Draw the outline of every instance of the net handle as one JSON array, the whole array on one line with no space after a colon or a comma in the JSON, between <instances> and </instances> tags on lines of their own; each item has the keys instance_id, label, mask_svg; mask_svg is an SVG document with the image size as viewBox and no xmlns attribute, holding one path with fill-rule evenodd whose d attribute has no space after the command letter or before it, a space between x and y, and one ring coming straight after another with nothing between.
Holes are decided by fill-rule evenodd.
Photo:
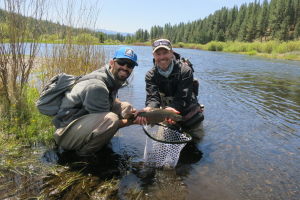
<instances>
[{"instance_id":1,"label":"net handle","mask_svg":"<svg viewBox=\"0 0 300 200\"><path fill-rule=\"evenodd\" d=\"M144 132L147 136L155 141L162 143L169 144L182 144L190 142L192 139L192 138L189 134L182 132L190 139L186 141L170 141L160 140L155 138L149 134L147 130L145 125L141 126L143 127L143 130ZM161 126L174 130L179 131L178 129L171 127L170 127L166 125L160 124L156 124L154 125Z\"/></svg>"}]
</instances>

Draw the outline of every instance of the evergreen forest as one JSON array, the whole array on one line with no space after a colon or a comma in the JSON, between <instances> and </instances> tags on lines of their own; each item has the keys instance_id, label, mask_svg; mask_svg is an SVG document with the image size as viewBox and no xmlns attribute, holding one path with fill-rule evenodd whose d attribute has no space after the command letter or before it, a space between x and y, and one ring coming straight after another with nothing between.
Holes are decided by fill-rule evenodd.
<instances>
[{"instance_id":1,"label":"evergreen forest","mask_svg":"<svg viewBox=\"0 0 300 200\"><path fill-rule=\"evenodd\" d=\"M145 42L160 38L168 38L174 43L192 43L205 44L212 41L219 41L223 42L230 41L238 41L245 42L278 40L282 41L299 40L300 36L300 0L266 0L260 1L258 0L248 4L243 4L239 7L228 8L224 7L203 19L199 19L191 22L184 22L173 25L168 23L163 26L159 26L155 25L151 27L150 31L142 29L137 30L134 34L129 34L126 36L119 34L110 35L87 28L74 28L61 24L45 20L39 20L31 18L27 21L33 26L38 24L40 27L38 33L43 40L50 41L65 39L68 31L72 30L72 35L77 36L84 33L86 38L87 35L96 43L109 43L113 42L118 43L122 42L129 43ZM8 12L0 9L0 26L2 37L6 38L4 34L8 33L7 28L6 20Z\"/></svg>"},{"instance_id":2,"label":"evergreen forest","mask_svg":"<svg viewBox=\"0 0 300 200\"><path fill-rule=\"evenodd\" d=\"M196 43L205 44L211 41L239 41L248 42L259 41L278 40L282 41L295 40L299 39L300 35L300 0L264 0L263 2L257 1L248 4L244 4L239 7L228 8L224 7L207 17L206 18L187 23L182 23L175 25L165 24L164 27L158 26L151 27L150 33L146 30L139 29L135 34L135 40L146 41L150 39L163 37L168 38L175 43L181 42L188 43Z\"/></svg>"}]
</instances>

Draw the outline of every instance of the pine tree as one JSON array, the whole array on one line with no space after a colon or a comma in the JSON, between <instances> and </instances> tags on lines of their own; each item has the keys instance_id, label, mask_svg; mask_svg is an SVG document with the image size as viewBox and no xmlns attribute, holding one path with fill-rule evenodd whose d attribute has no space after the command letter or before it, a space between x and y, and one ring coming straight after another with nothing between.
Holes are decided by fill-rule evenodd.
<instances>
[{"instance_id":1,"label":"pine tree","mask_svg":"<svg viewBox=\"0 0 300 200\"><path fill-rule=\"evenodd\" d=\"M250 8L246 6L245 13L245 17L244 17L242 22L240 26L240 29L238 33L238 39L241 41L246 41L247 39L247 32L248 27L247 27L250 22L251 13L251 9L248 9ZM249 7L252 8L252 6Z\"/></svg>"},{"instance_id":2,"label":"pine tree","mask_svg":"<svg viewBox=\"0 0 300 200\"><path fill-rule=\"evenodd\" d=\"M293 26L294 28L295 26L295 30L296 32L296 27L298 23L299 25L300 17L300 0L294 0L294 4L293 6L294 10L294 14L293 23L292 22Z\"/></svg>"},{"instance_id":3,"label":"pine tree","mask_svg":"<svg viewBox=\"0 0 300 200\"><path fill-rule=\"evenodd\" d=\"M236 6L234 6L234 8L230 10L229 9L228 15L228 19L227 17L228 24L227 28L225 32L225 38L226 42L227 40L234 41L236 37L235 36L235 32L234 34L233 27L234 23L237 19L238 13L238 7Z\"/></svg>"},{"instance_id":4,"label":"pine tree","mask_svg":"<svg viewBox=\"0 0 300 200\"><path fill-rule=\"evenodd\" d=\"M177 29L175 37L174 42L182 42L182 40L184 33L185 25L184 23L180 23L177 27Z\"/></svg>"},{"instance_id":5,"label":"pine tree","mask_svg":"<svg viewBox=\"0 0 300 200\"><path fill-rule=\"evenodd\" d=\"M189 42L189 38L191 33L191 27L190 23L186 25L184 31L183 38L182 42L186 42L185 43Z\"/></svg>"},{"instance_id":6,"label":"pine tree","mask_svg":"<svg viewBox=\"0 0 300 200\"><path fill-rule=\"evenodd\" d=\"M257 37L259 37L261 42L263 41L263 37L265 37L265 41L268 34L268 28L269 10L269 5L268 0L264 0L262 7L259 14L257 26Z\"/></svg>"},{"instance_id":7,"label":"pine tree","mask_svg":"<svg viewBox=\"0 0 300 200\"><path fill-rule=\"evenodd\" d=\"M248 5L244 4L240 6L237 17L235 21L232 26L231 31L233 40L235 40L239 39L238 35L241 29L241 26L243 22L246 15L247 6Z\"/></svg>"},{"instance_id":8,"label":"pine tree","mask_svg":"<svg viewBox=\"0 0 300 200\"><path fill-rule=\"evenodd\" d=\"M300 20L296 25L295 27L294 36L295 39L300 39Z\"/></svg>"},{"instance_id":9,"label":"pine tree","mask_svg":"<svg viewBox=\"0 0 300 200\"><path fill-rule=\"evenodd\" d=\"M270 28L272 39L280 39L284 38L287 32L288 22L288 20L285 15L286 4L286 0L272 0L270 3Z\"/></svg>"},{"instance_id":10,"label":"pine tree","mask_svg":"<svg viewBox=\"0 0 300 200\"><path fill-rule=\"evenodd\" d=\"M256 26L257 28L257 17L259 13L260 9L260 5L255 1L254 3L250 3L248 9L248 14L246 22L246 29L245 40L249 42L252 42L256 37L257 31Z\"/></svg>"},{"instance_id":11,"label":"pine tree","mask_svg":"<svg viewBox=\"0 0 300 200\"><path fill-rule=\"evenodd\" d=\"M280 3L281 9L278 9L280 13L279 13L281 17L282 15L282 20L280 24L280 28L277 32L276 35L279 40L283 40L285 41L289 39L289 31L291 23L291 17L293 14L292 4L292 0L280 0Z\"/></svg>"}]
</instances>

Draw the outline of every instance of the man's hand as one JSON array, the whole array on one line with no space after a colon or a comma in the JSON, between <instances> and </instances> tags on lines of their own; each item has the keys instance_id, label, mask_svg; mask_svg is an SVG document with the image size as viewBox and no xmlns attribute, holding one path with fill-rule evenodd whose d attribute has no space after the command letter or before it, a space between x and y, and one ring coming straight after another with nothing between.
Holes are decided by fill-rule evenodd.
<instances>
[{"instance_id":1,"label":"man's hand","mask_svg":"<svg viewBox=\"0 0 300 200\"><path fill-rule=\"evenodd\" d=\"M119 128L126 127L124 126L129 126L134 124L134 116L135 116L137 111L135 111L137 110L133 108L130 112L131 113L127 113L124 118L125 119L120 119L120 124Z\"/></svg>"},{"instance_id":2,"label":"man's hand","mask_svg":"<svg viewBox=\"0 0 300 200\"><path fill-rule=\"evenodd\" d=\"M175 109L171 107L166 107L165 109L173 112L177 114L180 114L180 112ZM165 121L170 124L176 124L176 121L172 120L173 119L166 118Z\"/></svg>"},{"instance_id":3,"label":"man's hand","mask_svg":"<svg viewBox=\"0 0 300 200\"><path fill-rule=\"evenodd\" d=\"M142 112L148 112L152 110L154 108L148 107L147 107L143 108L143 109L136 112L135 113L136 119L132 122L135 124L144 125L148 123L146 118L141 116L137 116L138 112L139 113Z\"/></svg>"}]
</instances>

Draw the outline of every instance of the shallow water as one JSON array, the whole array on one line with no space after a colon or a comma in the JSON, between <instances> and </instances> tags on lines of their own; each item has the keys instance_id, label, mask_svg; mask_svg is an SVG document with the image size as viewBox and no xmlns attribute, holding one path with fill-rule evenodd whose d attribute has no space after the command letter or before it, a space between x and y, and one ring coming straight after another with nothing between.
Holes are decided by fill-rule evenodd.
<instances>
[{"instance_id":1,"label":"shallow water","mask_svg":"<svg viewBox=\"0 0 300 200\"><path fill-rule=\"evenodd\" d=\"M149 190L154 193L160 190L156 183L162 181L166 184L181 184L187 192L177 191L180 196L189 199L300 199L300 193L300 66L300 62L261 59L261 58L232 54L183 49L175 49L194 64L195 75L200 81L200 91L199 102L205 105L205 118L203 126L205 137L198 145L203 157L195 162L180 164L172 175L168 172L160 171L152 184L146 186L144 190ZM134 47L139 57L140 66L135 69L132 84L127 88L122 89L119 93L119 98L130 102L138 109L144 107L145 95L144 73L152 67L151 51L150 47ZM141 127L135 126L122 129L113 142L115 151L121 154L125 153L130 155L133 162L142 158L145 139ZM174 192L166 190L168 195L174 195Z\"/></svg>"},{"instance_id":2,"label":"shallow water","mask_svg":"<svg viewBox=\"0 0 300 200\"><path fill-rule=\"evenodd\" d=\"M107 148L93 160L94 164L88 165L74 165L78 160L70 154L57 156L56 152L52 150L44 150L44 154L41 159L42 163L55 163L69 167L67 173L62 173L58 176L45 177L37 178L33 173L24 180L19 177L9 173L5 181L16 187L23 186L22 195L15 194L16 197L27 197L38 196L40 192L50 194L49 199L68 198L76 193L78 199L96 199L100 197L99 188L108 187L99 184L104 180L118 180L118 188L111 188L113 199L204 199L211 200L220 199L224 200L243 199L285 199L300 200L300 62L275 60L271 60L241 55L185 49L175 49L194 64L195 75L200 81L200 89L199 102L205 105L205 119L203 123L203 131L205 135L202 141L198 143L196 148L192 146L184 149L176 169L167 169L151 170L143 168L143 156L146 138L141 127L136 125L121 129L112 140L111 146ZM139 66L135 68L130 85L120 90L119 99L132 103L136 109L144 108L145 94L145 85L144 78L145 74L152 66L151 47L133 46L138 55ZM63 176L70 176L69 171L76 176L78 171L83 172L82 182L76 182L70 190L66 190L63 195L54 190L56 185L63 184ZM108 57L112 55L117 46L103 46ZM8 196L4 189L0 186L0 197L14 197L13 193ZM28 189L30 185L34 186L33 190ZM42 183L34 185L37 181ZM83 185L90 183L89 187Z\"/></svg>"}]
</instances>

